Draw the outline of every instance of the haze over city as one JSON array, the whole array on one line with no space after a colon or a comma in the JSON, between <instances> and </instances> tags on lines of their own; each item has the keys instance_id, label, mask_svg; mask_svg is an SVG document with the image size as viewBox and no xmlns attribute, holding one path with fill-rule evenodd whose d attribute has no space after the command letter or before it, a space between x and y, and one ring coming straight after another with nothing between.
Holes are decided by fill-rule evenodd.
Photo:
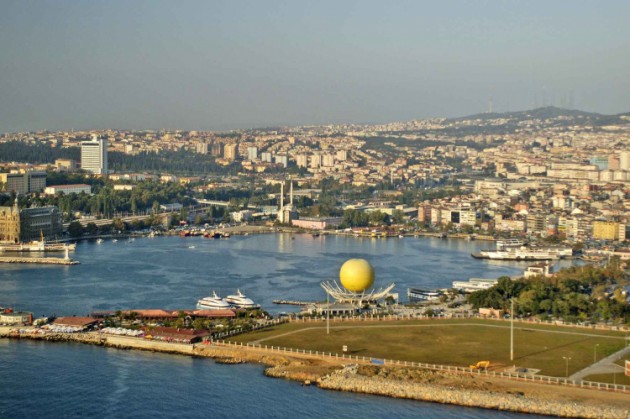
<instances>
[{"instance_id":1,"label":"haze over city","mask_svg":"<svg viewBox=\"0 0 630 419\"><path fill-rule=\"evenodd\" d=\"M488 111L505 112L550 105L608 114L630 111L629 3L624 1L412 2L266 2L246 1L122 2L40 2L6 1L0 7L0 131L95 129L180 129L219 130L279 125L346 123L376 123L434 117L453 117Z\"/></svg>"}]
</instances>

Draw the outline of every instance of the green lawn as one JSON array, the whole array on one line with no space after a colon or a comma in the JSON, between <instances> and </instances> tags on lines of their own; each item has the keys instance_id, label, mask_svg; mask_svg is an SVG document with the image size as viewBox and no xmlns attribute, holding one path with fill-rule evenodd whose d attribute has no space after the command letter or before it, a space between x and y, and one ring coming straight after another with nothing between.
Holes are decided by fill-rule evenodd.
<instances>
[{"instance_id":1,"label":"green lawn","mask_svg":"<svg viewBox=\"0 0 630 419\"><path fill-rule=\"evenodd\" d=\"M616 374L598 374L592 375L585 377L585 380L590 381L614 384L612 383L619 384L629 386L630 384L630 377L624 375L621 369L620 372Z\"/></svg>"},{"instance_id":2,"label":"green lawn","mask_svg":"<svg viewBox=\"0 0 630 419\"><path fill-rule=\"evenodd\" d=\"M465 366L483 360L488 360L495 365L526 367L540 369L541 375L564 376L566 365L563 357L572 358L569 362L569 375L593 363L594 346L599 343L597 351L598 358L615 352L623 347L625 334L614 332L515 323L514 338L514 362L509 361L509 322L458 319L454 320L426 320L370 322L331 322L330 335L326 334L325 322L309 323L292 323L238 336L231 340L243 342L258 342L268 345L341 353L343 345L348 345L348 353L354 355L439 364Z\"/></svg>"}]
</instances>

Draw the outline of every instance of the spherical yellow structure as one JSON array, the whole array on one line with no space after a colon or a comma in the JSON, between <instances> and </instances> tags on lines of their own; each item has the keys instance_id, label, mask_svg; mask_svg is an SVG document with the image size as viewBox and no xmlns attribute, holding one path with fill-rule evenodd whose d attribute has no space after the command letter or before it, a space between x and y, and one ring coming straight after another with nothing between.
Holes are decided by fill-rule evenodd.
<instances>
[{"instance_id":1,"label":"spherical yellow structure","mask_svg":"<svg viewBox=\"0 0 630 419\"><path fill-rule=\"evenodd\" d=\"M341 283L346 290L356 293L360 293L370 288L373 284L375 276L373 268L368 261L361 259L348 259L342 266L339 274Z\"/></svg>"}]
</instances>

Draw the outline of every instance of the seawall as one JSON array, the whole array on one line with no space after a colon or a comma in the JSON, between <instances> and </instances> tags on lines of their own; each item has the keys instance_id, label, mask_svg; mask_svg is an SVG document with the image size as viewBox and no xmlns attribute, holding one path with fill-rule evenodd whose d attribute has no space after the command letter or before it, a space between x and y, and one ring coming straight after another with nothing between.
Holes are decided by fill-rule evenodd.
<instances>
[{"instance_id":1,"label":"seawall","mask_svg":"<svg viewBox=\"0 0 630 419\"><path fill-rule=\"evenodd\" d=\"M75 342L122 349L132 349L212 358L221 363L260 363L266 365L265 376L289 379L305 383L316 383L322 389L354 392L456 405L565 417L602 418L630 418L630 399L627 395L575 388L566 388L535 383L524 383L493 378L451 374L447 372L422 370L415 368L374 366L370 365L344 365L348 360L331 358L325 359L309 354L276 354L257 348L209 344L177 344L129 337L102 334L95 332L69 334L61 333L15 333L14 328L0 327L0 337L58 342Z\"/></svg>"}]
</instances>

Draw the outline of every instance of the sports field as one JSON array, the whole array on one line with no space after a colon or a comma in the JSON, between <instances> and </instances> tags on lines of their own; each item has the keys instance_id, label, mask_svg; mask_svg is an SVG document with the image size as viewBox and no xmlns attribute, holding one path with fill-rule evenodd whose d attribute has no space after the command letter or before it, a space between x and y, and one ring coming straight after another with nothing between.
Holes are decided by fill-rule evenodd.
<instances>
[{"instance_id":1,"label":"sports field","mask_svg":"<svg viewBox=\"0 0 630 419\"><path fill-rule=\"evenodd\" d=\"M382 321L378 322L330 322L330 334L326 333L326 322L291 323L238 336L230 340L241 342L255 342L259 344L337 353L342 353L342 346L346 344L349 354L370 357L450 365L465 366L487 359L496 368L511 366L541 370L540 374L562 377L566 375L567 361L569 375L593 363L595 344L598 359L624 348L626 333L522 323L514 323L514 361L510 362L510 326L508 322L466 319L443 320Z\"/></svg>"}]
</instances>

